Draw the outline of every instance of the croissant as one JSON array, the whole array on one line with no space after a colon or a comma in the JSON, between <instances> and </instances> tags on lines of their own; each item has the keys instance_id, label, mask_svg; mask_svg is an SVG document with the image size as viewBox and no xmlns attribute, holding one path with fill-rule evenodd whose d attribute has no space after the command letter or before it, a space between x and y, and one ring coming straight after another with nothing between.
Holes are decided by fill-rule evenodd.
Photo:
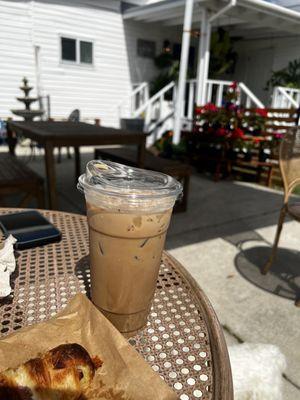
<instances>
[{"instance_id":1,"label":"croissant","mask_svg":"<svg viewBox=\"0 0 300 400\"><path fill-rule=\"evenodd\" d=\"M82 397L90 385L95 374L96 369L102 365L102 361L97 357L92 359L86 350L79 344L74 343L72 344L63 344L48 351L41 357L29 360L15 369L8 369L0 373L0 400L76 400Z\"/></svg>"}]
</instances>

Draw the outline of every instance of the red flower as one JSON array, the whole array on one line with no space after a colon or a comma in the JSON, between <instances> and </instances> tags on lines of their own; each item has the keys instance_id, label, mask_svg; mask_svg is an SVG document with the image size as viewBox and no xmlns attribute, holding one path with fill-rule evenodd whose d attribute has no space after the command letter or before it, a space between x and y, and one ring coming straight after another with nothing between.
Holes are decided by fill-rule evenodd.
<instances>
[{"instance_id":1,"label":"red flower","mask_svg":"<svg viewBox=\"0 0 300 400\"><path fill-rule=\"evenodd\" d=\"M218 111L218 108L214 105L216 104L211 103L207 103L203 108L205 111L209 111L214 112Z\"/></svg>"},{"instance_id":2,"label":"red flower","mask_svg":"<svg viewBox=\"0 0 300 400\"><path fill-rule=\"evenodd\" d=\"M216 132L216 136L220 136L222 137L227 136L228 132L228 130L224 128L220 127L222 128L218 128Z\"/></svg>"},{"instance_id":3,"label":"red flower","mask_svg":"<svg viewBox=\"0 0 300 400\"><path fill-rule=\"evenodd\" d=\"M238 83L235 81L231 83L229 87L232 89L236 90L238 86Z\"/></svg>"},{"instance_id":4,"label":"red flower","mask_svg":"<svg viewBox=\"0 0 300 400\"><path fill-rule=\"evenodd\" d=\"M283 133L274 133L274 137L277 139L282 139L284 135Z\"/></svg>"},{"instance_id":5,"label":"red flower","mask_svg":"<svg viewBox=\"0 0 300 400\"><path fill-rule=\"evenodd\" d=\"M243 108L239 108L238 110L237 108L237 115L239 118L243 117L245 110Z\"/></svg>"},{"instance_id":6,"label":"red flower","mask_svg":"<svg viewBox=\"0 0 300 400\"><path fill-rule=\"evenodd\" d=\"M229 103L228 110L231 111L236 111L238 107L236 104L231 103L230 105Z\"/></svg>"},{"instance_id":7,"label":"red flower","mask_svg":"<svg viewBox=\"0 0 300 400\"><path fill-rule=\"evenodd\" d=\"M260 116L266 118L268 115L268 113L266 109L260 108L256 108L255 112Z\"/></svg>"},{"instance_id":8,"label":"red flower","mask_svg":"<svg viewBox=\"0 0 300 400\"><path fill-rule=\"evenodd\" d=\"M201 114L203 109L203 107L200 107L196 106L195 109L195 114Z\"/></svg>"},{"instance_id":9,"label":"red flower","mask_svg":"<svg viewBox=\"0 0 300 400\"><path fill-rule=\"evenodd\" d=\"M255 137L254 136L253 141L256 145L257 144L263 141L264 139L265 138Z\"/></svg>"},{"instance_id":10,"label":"red flower","mask_svg":"<svg viewBox=\"0 0 300 400\"><path fill-rule=\"evenodd\" d=\"M244 132L243 130L239 128L235 128L232 132L231 137L233 139L243 139L245 137Z\"/></svg>"}]
</instances>

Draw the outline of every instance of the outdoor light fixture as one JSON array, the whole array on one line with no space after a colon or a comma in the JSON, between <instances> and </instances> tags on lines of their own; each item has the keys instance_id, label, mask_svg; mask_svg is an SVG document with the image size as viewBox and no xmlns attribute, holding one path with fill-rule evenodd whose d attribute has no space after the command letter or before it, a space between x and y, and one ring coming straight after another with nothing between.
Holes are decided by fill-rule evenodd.
<instances>
[{"instance_id":1,"label":"outdoor light fixture","mask_svg":"<svg viewBox=\"0 0 300 400\"><path fill-rule=\"evenodd\" d=\"M198 29L192 29L191 32L191 36L197 38L201 37L200 36L200 30Z\"/></svg>"},{"instance_id":2,"label":"outdoor light fixture","mask_svg":"<svg viewBox=\"0 0 300 400\"><path fill-rule=\"evenodd\" d=\"M166 54L166 53L170 53L171 51L170 41L168 40L164 40L163 45L163 47L162 52Z\"/></svg>"}]
</instances>

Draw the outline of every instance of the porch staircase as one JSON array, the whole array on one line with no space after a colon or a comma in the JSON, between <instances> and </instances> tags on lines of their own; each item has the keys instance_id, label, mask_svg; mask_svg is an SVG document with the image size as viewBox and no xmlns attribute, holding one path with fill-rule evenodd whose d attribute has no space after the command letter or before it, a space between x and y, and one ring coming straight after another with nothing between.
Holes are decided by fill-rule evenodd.
<instances>
[{"instance_id":1,"label":"porch staircase","mask_svg":"<svg viewBox=\"0 0 300 400\"><path fill-rule=\"evenodd\" d=\"M144 131L149 133L147 145L153 144L155 140L160 138L165 131L173 129L174 115L174 111L177 87L173 80L150 98L149 93L149 85L146 81L136 85L130 95L119 104L118 108L119 118L140 118L144 120ZM196 79L187 80L186 95L183 107L182 124L183 129L189 129L192 125L193 115L196 96ZM223 104L224 97L232 81L218 80L208 80L206 91L206 103L211 102L219 107ZM238 82L240 97L238 102L246 108L254 107L265 108L264 104L258 99L244 83Z\"/></svg>"}]
</instances>

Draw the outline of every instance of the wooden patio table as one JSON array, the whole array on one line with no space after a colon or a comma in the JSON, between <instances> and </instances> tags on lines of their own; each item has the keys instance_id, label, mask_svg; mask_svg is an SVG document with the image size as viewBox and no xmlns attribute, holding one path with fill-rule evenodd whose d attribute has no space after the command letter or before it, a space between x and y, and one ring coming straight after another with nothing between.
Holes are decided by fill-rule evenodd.
<instances>
[{"instance_id":1,"label":"wooden patio table","mask_svg":"<svg viewBox=\"0 0 300 400\"><path fill-rule=\"evenodd\" d=\"M222 330L212 306L204 293L185 268L170 255L164 252L157 282L157 287L147 326L129 341L152 367L178 395L179 400L199 399L206 400L233 400L232 378L227 349ZM11 295L0 301L0 336L10 334L24 326L49 319L66 306L71 297L81 291L89 296L90 284L90 274L88 252L88 230L86 217L76 214L48 211L40 211L62 231L62 242L19 252L18 267L12 278L14 289ZM0 209L0 214L15 212L17 209Z\"/></svg>"},{"instance_id":2,"label":"wooden patio table","mask_svg":"<svg viewBox=\"0 0 300 400\"><path fill-rule=\"evenodd\" d=\"M94 125L80 122L60 121L22 122L10 121L8 124L9 131L13 131L35 141L45 148L45 160L49 205L50 209L57 209L56 177L55 170L55 164L53 151L55 146L73 146L75 154L75 177L77 178L80 174L80 159L79 146L123 144L136 144L138 148L137 158L139 167L142 167L145 154L146 133L136 132Z\"/></svg>"}]
</instances>

